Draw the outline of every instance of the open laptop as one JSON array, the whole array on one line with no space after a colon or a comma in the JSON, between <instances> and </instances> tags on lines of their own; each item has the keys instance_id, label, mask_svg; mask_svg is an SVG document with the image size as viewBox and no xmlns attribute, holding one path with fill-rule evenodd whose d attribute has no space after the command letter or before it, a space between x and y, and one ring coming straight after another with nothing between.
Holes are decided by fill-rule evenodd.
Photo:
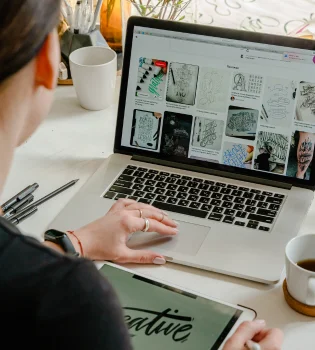
<instances>
[{"instance_id":1,"label":"open laptop","mask_svg":"<svg viewBox=\"0 0 315 350\"><path fill-rule=\"evenodd\" d=\"M118 198L129 198L161 208L180 224L180 232L177 237L161 237L155 233L136 232L128 243L130 247L152 249L165 255L172 262L269 284L279 282L284 266L284 251L286 243L297 234L312 202L315 180L313 156L315 137L315 50L313 41L205 26L135 17L130 17L127 30L114 150L114 154L102 165L49 226L63 230L79 227L104 215Z\"/></svg>"}]
</instances>

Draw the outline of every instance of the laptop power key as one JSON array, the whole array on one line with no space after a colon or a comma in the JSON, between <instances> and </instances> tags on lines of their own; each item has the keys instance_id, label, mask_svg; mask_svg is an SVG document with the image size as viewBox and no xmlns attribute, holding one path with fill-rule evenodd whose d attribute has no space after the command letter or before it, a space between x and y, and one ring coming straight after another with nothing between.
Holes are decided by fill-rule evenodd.
<instances>
[{"instance_id":1,"label":"laptop power key","mask_svg":"<svg viewBox=\"0 0 315 350\"><path fill-rule=\"evenodd\" d=\"M159 209L182 214L187 215L193 216L201 218L206 218L208 212L201 210L195 209L188 207L183 207L162 202L156 201L155 201L151 204L155 207Z\"/></svg>"}]
</instances>

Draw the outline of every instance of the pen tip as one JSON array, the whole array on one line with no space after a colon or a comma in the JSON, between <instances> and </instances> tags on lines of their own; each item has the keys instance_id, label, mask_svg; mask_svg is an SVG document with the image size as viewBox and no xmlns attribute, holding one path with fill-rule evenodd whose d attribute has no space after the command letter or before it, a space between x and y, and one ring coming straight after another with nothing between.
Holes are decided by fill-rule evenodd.
<instances>
[{"instance_id":1,"label":"pen tip","mask_svg":"<svg viewBox=\"0 0 315 350\"><path fill-rule=\"evenodd\" d=\"M80 180L78 179L74 180L74 182L76 183Z\"/></svg>"}]
</instances>

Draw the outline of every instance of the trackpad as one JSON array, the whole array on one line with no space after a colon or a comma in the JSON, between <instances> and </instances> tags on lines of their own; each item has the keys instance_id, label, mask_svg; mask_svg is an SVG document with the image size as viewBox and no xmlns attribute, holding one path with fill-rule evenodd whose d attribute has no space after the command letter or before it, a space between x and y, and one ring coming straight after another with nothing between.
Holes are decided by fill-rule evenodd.
<instances>
[{"instance_id":1,"label":"trackpad","mask_svg":"<svg viewBox=\"0 0 315 350\"><path fill-rule=\"evenodd\" d=\"M161 252L162 253L171 251L183 254L192 255L196 255L210 230L209 227L186 223L187 222L180 222L179 233L175 236L163 236L157 233L150 233L138 232L134 233L132 237L128 243L128 247L135 249L152 249L157 252Z\"/></svg>"}]
</instances>

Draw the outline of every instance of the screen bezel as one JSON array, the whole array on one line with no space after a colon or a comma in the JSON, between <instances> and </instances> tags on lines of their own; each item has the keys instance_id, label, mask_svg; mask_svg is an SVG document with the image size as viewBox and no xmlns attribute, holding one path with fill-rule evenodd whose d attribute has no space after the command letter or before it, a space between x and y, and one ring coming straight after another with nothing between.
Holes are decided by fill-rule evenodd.
<instances>
[{"instance_id":1,"label":"screen bezel","mask_svg":"<svg viewBox=\"0 0 315 350\"><path fill-rule=\"evenodd\" d=\"M202 293L179 286L173 283L169 283L160 279L147 276L141 273L131 270L126 267L110 262L97 263L97 267L99 270L105 265L121 270L132 275L132 277L137 279L141 281L145 281L149 283L158 287L170 290L170 291L179 293L188 297L198 297L213 301L221 304L229 306L235 309L236 311L220 334L210 350L221 350L227 340L236 330L242 322L247 321L251 321L257 318L257 312L253 309L242 305L234 304L229 303L216 298L210 297Z\"/></svg>"},{"instance_id":2,"label":"screen bezel","mask_svg":"<svg viewBox=\"0 0 315 350\"><path fill-rule=\"evenodd\" d=\"M170 156L166 156L162 154L121 145L123 127L125 111L125 103L127 94L130 63L134 30L135 26L157 29L167 30L176 32L193 34L223 38L251 42L315 51L315 41L278 35L266 34L203 25L199 25L165 20L160 20L135 16L131 16L128 20L123 58L122 72L115 137L114 148L114 153L117 153L134 156L140 156L163 161L170 161L176 163L177 167L182 167L189 170L189 166L195 166L205 169L205 174L210 169L223 172L233 174L250 176L252 178L262 179L268 183L268 181L273 181L303 188L315 190L315 161L312 162L311 172L309 180L299 179L282 175L278 175L270 173L234 167L216 163L180 157Z\"/></svg>"}]
</instances>

